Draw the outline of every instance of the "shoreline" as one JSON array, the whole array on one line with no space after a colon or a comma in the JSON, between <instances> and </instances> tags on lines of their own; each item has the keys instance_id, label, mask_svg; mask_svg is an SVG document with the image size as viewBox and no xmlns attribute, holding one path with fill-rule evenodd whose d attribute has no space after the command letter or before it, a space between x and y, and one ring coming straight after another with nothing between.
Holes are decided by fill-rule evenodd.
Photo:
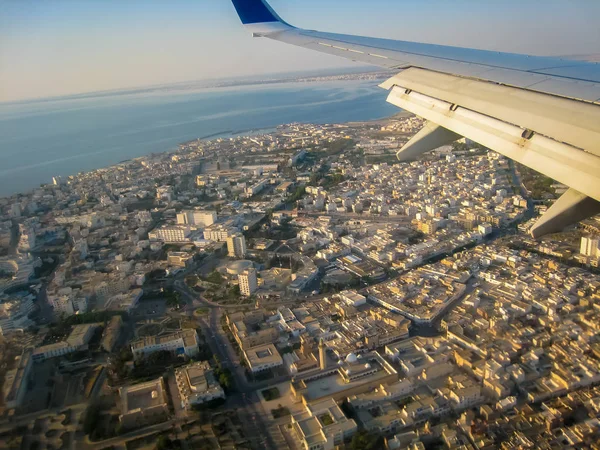
<instances>
[{"instance_id":1,"label":"shoreline","mask_svg":"<svg viewBox=\"0 0 600 450\"><path fill-rule=\"evenodd\" d=\"M306 101L301 98L297 105L301 110L297 115L293 110L296 106L292 102L288 107L279 99L273 109L282 108L283 116L270 113L262 118L257 120L239 120L232 115L235 119L230 122L231 127L226 127L229 118L207 127L200 123L198 131L206 133L195 136L183 129L165 135L166 139L161 138L152 128L148 128L151 138L143 137L131 143L139 149L132 151L125 150L119 159L108 157L108 161L103 161L100 154L104 152L102 145L95 145L97 152L88 152L94 158L80 164L53 164L54 169L36 168L49 165L53 162L44 160L50 156L45 156L43 151L39 151L40 161L33 160L35 164L31 173L20 177L10 172L23 171L25 167L18 166L12 167L7 159L6 176L1 180L4 192L0 192L0 199L9 199L19 195L30 193L42 186L53 185L52 177L59 176L66 180L70 177L105 169L153 155L166 154L177 151L180 145L189 142L234 138L246 135L250 136L276 132L279 127L295 123L302 124L326 124L365 123L391 119L399 113L390 112L390 108L383 101L381 109L360 90L355 103L353 90L348 98L344 93L345 85L340 88L332 88L331 93L342 96L341 99L334 98L321 101L328 109L316 109L313 116L310 112L312 108L320 108L321 103L314 103L315 93L311 94ZM85 152L74 153L72 149L67 155L76 155L80 159L85 160ZM115 145L122 146L121 141L108 145L106 152L110 153ZM340 104L340 114L331 108L337 102L346 102ZM65 141L64 145L75 148L79 143ZM226 126L224 130L213 130L221 124ZM355 120L357 116L367 116L366 120ZM353 107L354 114L343 113ZM269 110L263 104L258 109ZM310 88L306 87L307 93L314 92ZM55 146L52 152L57 152L59 148ZM95 137L91 132L90 139ZM246 114L253 115L250 110ZM329 95L329 90L323 91Z\"/></svg>"},{"instance_id":2,"label":"shoreline","mask_svg":"<svg viewBox=\"0 0 600 450\"><path fill-rule=\"evenodd\" d=\"M303 123L307 124L312 122L293 122L270 127L233 130L229 130L205 135L192 140L178 142L177 147L199 141L209 141L220 138L230 138L244 136L252 136L258 134L266 134L276 132L278 128L288 126L294 123ZM178 148L172 147L160 152L154 152L134 158L129 158L116 163L100 167L90 170L78 172L74 174L61 176L66 178L79 175L115 167L129 162L139 160L154 155L168 154L177 152ZM393 120L409 116L413 114L403 111L385 117L362 121L339 122L339 124L351 124L358 125ZM6 199L30 194L35 188L32 189L13 193L8 195L0 195L0 199ZM49 182L47 183L39 183L40 188L53 184ZM335 121L330 124L337 124Z\"/></svg>"}]
</instances>

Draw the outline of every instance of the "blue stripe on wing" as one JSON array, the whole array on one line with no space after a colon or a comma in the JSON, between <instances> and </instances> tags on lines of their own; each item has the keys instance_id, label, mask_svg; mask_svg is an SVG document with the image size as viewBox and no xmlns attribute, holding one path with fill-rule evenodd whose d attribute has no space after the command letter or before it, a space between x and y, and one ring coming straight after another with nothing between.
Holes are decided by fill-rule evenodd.
<instances>
[{"instance_id":1,"label":"blue stripe on wing","mask_svg":"<svg viewBox=\"0 0 600 450\"><path fill-rule=\"evenodd\" d=\"M283 22L266 2L262 0L232 0L234 6L243 24L265 23L272 22Z\"/></svg>"}]
</instances>

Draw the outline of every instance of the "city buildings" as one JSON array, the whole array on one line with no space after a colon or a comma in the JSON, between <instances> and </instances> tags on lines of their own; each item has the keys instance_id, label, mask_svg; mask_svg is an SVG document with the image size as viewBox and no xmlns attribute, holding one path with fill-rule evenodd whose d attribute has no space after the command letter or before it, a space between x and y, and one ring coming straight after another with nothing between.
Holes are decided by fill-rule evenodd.
<instances>
[{"instance_id":1,"label":"city buildings","mask_svg":"<svg viewBox=\"0 0 600 450\"><path fill-rule=\"evenodd\" d=\"M267 344L244 349L244 357L248 365L250 372L254 374L262 372L271 369L283 366L283 361L279 353L273 344Z\"/></svg>"},{"instance_id":2,"label":"city buildings","mask_svg":"<svg viewBox=\"0 0 600 450\"><path fill-rule=\"evenodd\" d=\"M164 380L161 376L160 378L143 383L123 387L119 388L120 411L119 420L124 429L131 429L158 423L167 420L169 412Z\"/></svg>"},{"instance_id":3,"label":"city buildings","mask_svg":"<svg viewBox=\"0 0 600 450\"><path fill-rule=\"evenodd\" d=\"M239 284L240 290L241 295L248 297L254 294L258 288L257 273L255 268L251 268L246 270L242 273L238 275Z\"/></svg>"},{"instance_id":4,"label":"city buildings","mask_svg":"<svg viewBox=\"0 0 600 450\"><path fill-rule=\"evenodd\" d=\"M383 384L394 382L398 380L398 373L377 351L358 355L351 353L337 365L323 363L323 354L319 348L321 362L318 370L296 376L291 383L291 390L295 399L306 405L321 401L327 398L340 402L350 396L370 391Z\"/></svg>"},{"instance_id":5,"label":"city buildings","mask_svg":"<svg viewBox=\"0 0 600 450\"><path fill-rule=\"evenodd\" d=\"M530 218L545 210L514 182L517 171L505 159L484 149L455 146L436 150L419 163L395 163L395 152L423 122L412 116L375 123L336 125L293 124L266 135L196 142L175 154L136 158L113 167L69 177L68 182L41 187L28 194L0 201L0 212L7 218L18 210L18 217L0 222L0 271L0 323L9 350L23 345L6 361L4 396L15 409L16 420L26 421L19 413L48 381L38 380L55 361L87 348L90 328L79 328L65 337L47 333L41 318L50 318L44 293L58 318L104 323L100 349L81 356L92 372L101 367L111 385L124 387L118 399L124 428L142 427L164 419L168 397L164 386L170 386L180 417L193 407L223 397L213 361L180 366L164 379L129 387L127 377L152 364L144 357L160 350L191 358L205 352L200 346L222 345L211 319L228 324L233 346L257 381L245 380L249 388L289 382L275 403L290 406L289 426L282 430L301 448L331 448L361 429L386 438L389 448L423 448L435 441L448 448L518 448L592 447L600 439L596 422L600 415L600 351L597 341L600 319L597 241L600 219L591 219L566 232L537 242L525 236ZM209 324L203 307L184 317L162 298L169 289L196 298L200 295L224 308L211 308ZM51 376L57 392L75 393L82 384L92 390L94 377L87 372L71 374L63 370ZM43 261L18 252L17 223L43 256ZM132 340L113 311L127 312L126 321L150 336ZM122 361L121 343L132 348L134 361ZM257 310L235 292L238 284L241 296L256 296ZM305 158L288 165L300 148L307 148ZM190 327L189 323L206 328L201 340ZM188 183L202 163L197 187ZM27 328L38 321L40 332L33 334ZM339 412L353 411L352 420ZM344 144L346 151L330 151Z\"/></svg>"},{"instance_id":6,"label":"city buildings","mask_svg":"<svg viewBox=\"0 0 600 450\"><path fill-rule=\"evenodd\" d=\"M596 258L600 257L600 239L597 237L585 236L581 238L580 253L586 256Z\"/></svg>"},{"instance_id":7,"label":"city buildings","mask_svg":"<svg viewBox=\"0 0 600 450\"><path fill-rule=\"evenodd\" d=\"M39 258L30 257L27 253L15 256L0 256L0 280L0 294L6 291L21 287L27 286L30 281L34 276L36 268L41 266L41 262Z\"/></svg>"},{"instance_id":8,"label":"city buildings","mask_svg":"<svg viewBox=\"0 0 600 450\"><path fill-rule=\"evenodd\" d=\"M34 322L28 316L33 312L35 307L34 302L34 296L30 294L26 295L0 295L0 334L6 334L12 331L23 329L25 329L34 324Z\"/></svg>"},{"instance_id":9,"label":"city buildings","mask_svg":"<svg viewBox=\"0 0 600 450\"><path fill-rule=\"evenodd\" d=\"M18 358L16 367L7 371L4 377L2 389L2 397L4 402L4 406L8 409L12 409L21 406L29 383L32 376L32 366L31 350L25 350Z\"/></svg>"},{"instance_id":10,"label":"city buildings","mask_svg":"<svg viewBox=\"0 0 600 450\"><path fill-rule=\"evenodd\" d=\"M177 355L184 355L188 357L192 357L198 355L198 337L196 331L192 329L188 329L176 332L157 336L144 337L131 342L131 349L133 354L134 360L138 361L146 357L150 354L159 351L167 351Z\"/></svg>"},{"instance_id":11,"label":"city buildings","mask_svg":"<svg viewBox=\"0 0 600 450\"><path fill-rule=\"evenodd\" d=\"M228 256L242 259L245 257L247 250L245 236L241 233L234 233L227 237L227 244Z\"/></svg>"},{"instance_id":12,"label":"city buildings","mask_svg":"<svg viewBox=\"0 0 600 450\"><path fill-rule=\"evenodd\" d=\"M463 296L466 290L465 284L471 277L470 273L450 270L440 265L440 271L435 265L417 269L401 277L368 289L369 299L393 312L401 314L419 324L428 324L434 321L455 302Z\"/></svg>"},{"instance_id":13,"label":"city buildings","mask_svg":"<svg viewBox=\"0 0 600 450\"><path fill-rule=\"evenodd\" d=\"M48 359L63 356L86 348L97 327L97 324L82 324L73 326L70 334L65 340L50 344L38 347L33 351L32 358L33 362L39 362Z\"/></svg>"},{"instance_id":14,"label":"city buildings","mask_svg":"<svg viewBox=\"0 0 600 450\"><path fill-rule=\"evenodd\" d=\"M253 311L232 313L227 315L227 323L237 343L242 350L264 345L273 344L279 337L279 330L271 323L267 324L265 320L267 317L264 310L258 309Z\"/></svg>"},{"instance_id":15,"label":"city buildings","mask_svg":"<svg viewBox=\"0 0 600 450\"><path fill-rule=\"evenodd\" d=\"M350 439L356 432L358 428L356 422L352 419L348 419L333 399L326 399L325 400L308 405L303 413L292 416L291 423L291 427L297 438L301 442L303 450L333 450L337 446Z\"/></svg>"},{"instance_id":16,"label":"city buildings","mask_svg":"<svg viewBox=\"0 0 600 450\"><path fill-rule=\"evenodd\" d=\"M149 241L160 241L166 243L183 243L192 241L191 236L191 228L186 225L175 225L171 226L163 226L159 227L148 233Z\"/></svg>"},{"instance_id":17,"label":"city buildings","mask_svg":"<svg viewBox=\"0 0 600 450\"><path fill-rule=\"evenodd\" d=\"M217 219L217 215L215 211L189 210L185 210L177 214L177 225L188 225L202 228L206 228L215 223Z\"/></svg>"},{"instance_id":18,"label":"city buildings","mask_svg":"<svg viewBox=\"0 0 600 450\"><path fill-rule=\"evenodd\" d=\"M191 364L175 370L175 377L181 401L181 407L185 409L189 409L196 405L199 405L219 398L224 399L225 395L224 391L216 379L214 372L208 362L204 361Z\"/></svg>"}]
</instances>

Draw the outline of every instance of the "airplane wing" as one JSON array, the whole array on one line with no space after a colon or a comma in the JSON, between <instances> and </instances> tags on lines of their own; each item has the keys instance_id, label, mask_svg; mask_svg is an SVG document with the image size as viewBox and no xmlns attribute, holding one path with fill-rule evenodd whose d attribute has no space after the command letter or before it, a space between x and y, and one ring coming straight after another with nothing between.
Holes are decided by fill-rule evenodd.
<instances>
[{"instance_id":1,"label":"airplane wing","mask_svg":"<svg viewBox=\"0 0 600 450\"><path fill-rule=\"evenodd\" d=\"M398 152L398 160L411 160L425 152L450 143L464 136L571 187L530 230L535 238L556 231L600 212L600 64L595 63L402 41L336 34L296 28L280 18L265 0L231 0L243 24L257 37L264 37L313 50L395 70L399 72L380 86L390 91L387 101L428 120L427 125Z\"/></svg>"}]
</instances>

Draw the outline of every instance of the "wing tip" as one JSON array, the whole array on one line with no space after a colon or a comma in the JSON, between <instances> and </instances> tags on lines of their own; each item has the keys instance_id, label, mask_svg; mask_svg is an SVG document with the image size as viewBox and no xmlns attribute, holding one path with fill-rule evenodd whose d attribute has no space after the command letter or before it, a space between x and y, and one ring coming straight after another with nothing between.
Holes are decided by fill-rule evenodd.
<instances>
[{"instance_id":1,"label":"wing tip","mask_svg":"<svg viewBox=\"0 0 600 450\"><path fill-rule=\"evenodd\" d=\"M243 25L250 25L260 23L270 23L279 22L286 24L275 12L265 0L231 0Z\"/></svg>"}]
</instances>

